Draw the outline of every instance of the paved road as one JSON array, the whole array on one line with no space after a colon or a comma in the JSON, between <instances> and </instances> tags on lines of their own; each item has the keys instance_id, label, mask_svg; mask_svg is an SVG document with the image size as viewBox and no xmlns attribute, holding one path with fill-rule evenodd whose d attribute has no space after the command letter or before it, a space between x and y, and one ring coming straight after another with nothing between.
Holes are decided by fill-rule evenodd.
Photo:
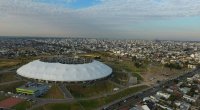
<instances>
[{"instance_id":1,"label":"paved road","mask_svg":"<svg viewBox=\"0 0 200 110\"><path fill-rule=\"evenodd\" d=\"M107 80L114 85L119 86L117 87L124 88L128 86L124 86L117 83L111 80Z\"/></svg>"},{"instance_id":2,"label":"paved road","mask_svg":"<svg viewBox=\"0 0 200 110\"><path fill-rule=\"evenodd\" d=\"M197 73L200 73L200 69L198 68L191 72L186 73L175 78L172 78L166 81L164 81L159 84L155 85L155 86L144 90L140 92L136 93L133 94L123 98L119 100L117 100L111 103L100 108L98 109L115 110L128 105L137 103L139 101L145 97L149 96L156 93L157 91L162 90L163 85L164 86L168 86L172 85L174 80L178 79L180 80L184 79L188 77L190 77ZM63 85L60 86L64 92L67 98L65 99L47 99L33 98L34 101L35 99L38 103L34 105L33 106L30 110L45 104L52 103L72 102L75 101L72 97L70 98L67 97L69 94L67 89L63 89L66 87ZM117 92L113 92L111 93L110 93L93 97L89 98L76 99L79 100L83 100L94 99L102 97L106 97L107 95L111 95L116 93ZM0 75L2 73L11 72L15 72L18 67L14 67L12 68L8 68L10 69L0 71ZM121 89L119 92L123 90L127 89L126 87L125 89ZM13 82L7 82L10 83L15 83ZM6 84L5 82L4 84Z\"/></svg>"},{"instance_id":3,"label":"paved road","mask_svg":"<svg viewBox=\"0 0 200 110\"><path fill-rule=\"evenodd\" d=\"M97 99L103 97L104 97L118 93L116 92L110 92L112 93L102 94L104 95L99 95L92 97L86 98L82 98L74 99L73 97L69 98L67 97L64 99L52 99L38 98L25 96L28 98L26 99L32 99L36 101L37 103L30 108L29 110L31 110L40 106L45 105L43 104L54 103L59 103L70 102L74 102L88 100ZM119 92L124 90L129 88L127 86L127 88L119 90L118 92ZM135 87L140 86L142 85L134 85L136 86L132 86Z\"/></svg>"},{"instance_id":4,"label":"paved road","mask_svg":"<svg viewBox=\"0 0 200 110\"><path fill-rule=\"evenodd\" d=\"M18 66L14 66L14 67L6 69L0 70L0 74L11 72L16 72L16 70L20 67Z\"/></svg>"},{"instance_id":5,"label":"paved road","mask_svg":"<svg viewBox=\"0 0 200 110\"><path fill-rule=\"evenodd\" d=\"M65 84L61 83L60 85L59 83L59 87L63 93L65 98L73 98L73 97L69 90L67 89Z\"/></svg>"},{"instance_id":6,"label":"paved road","mask_svg":"<svg viewBox=\"0 0 200 110\"><path fill-rule=\"evenodd\" d=\"M2 85L5 85L15 83L22 81L20 80L14 80L16 81L12 81L0 83L0 87Z\"/></svg>"},{"instance_id":7,"label":"paved road","mask_svg":"<svg viewBox=\"0 0 200 110\"><path fill-rule=\"evenodd\" d=\"M161 82L161 83L142 91L135 94L130 95L119 100L117 100L111 103L100 108L98 109L112 110L116 110L121 108L122 107L123 107L136 104L138 102L143 99L143 98L154 94L158 91L162 90L164 88L162 87L173 85L175 80L182 80L188 78L186 77L190 77L198 73L200 73L200 68L198 68L196 69L191 72L186 73L174 78L169 79L166 81Z\"/></svg>"},{"instance_id":8,"label":"paved road","mask_svg":"<svg viewBox=\"0 0 200 110\"><path fill-rule=\"evenodd\" d=\"M145 86L143 84L139 84L137 85L129 86L125 88L119 90L115 92L111 92L103 94L97 95L92 97L84 98L77 98L78 101L89 100L98 99L104 97L110 96L118 93L130 88L141 86Z\"/></svg>"},{"instance_id":9,"label":"paved road","mask_svg":"<svg viewBox=\"0 0 200 110\"><path fill-rule=\"evenodd\" d=\"M43 105L51 103L66 103L76 101L72 98L68 98L70 99L39 99L35 100L38 102L29 109L27 110L32 110Z\"/></svg>"}]
</instances>

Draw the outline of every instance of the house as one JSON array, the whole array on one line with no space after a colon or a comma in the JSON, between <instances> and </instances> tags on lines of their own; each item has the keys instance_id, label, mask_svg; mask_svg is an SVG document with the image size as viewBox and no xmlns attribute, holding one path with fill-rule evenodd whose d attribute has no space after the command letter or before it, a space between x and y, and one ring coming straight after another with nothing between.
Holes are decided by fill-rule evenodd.
<instances>
[{"instance_id":1,"label":"house","mask_svg":"<svg viewBox=\"0 0 200 110\"><path fill-rule=\"evenodd\" d=\"M183 95L183 99L184 99L188 102L195 103L199 97L199 95L194 95L194 97L192 97L188 95L184 94L186 95Z\"/></svg>"},{"instance_id":2,"label":"house","mask_svg":"<svg viewBox=\"0 0 200 110\"><path fill-rule=\"evenodd\" d=\"M167 99L171 96L170 94L161 92L162 91L158 91L156 94L156 95L164 98Z\"/></svg>"},{"instance_id":3,"label":"house","mask_svg":"<svg viewBox=\"0 0 200 110\"><path fill-rule=\"evenodd\" d=\"M189 110L191 106L190 104L183 102L182 102L180 106L180 110Z\"/></svg>"},{"instance_id":4,"label":"house","mask_svg":"<svg viewBox=\"0 0 200 110\"><path fill-rule=\"evenodd\" d=\"M148 106L147 105L143 105L142 108L144 110L150 110Z\"/></svg>"},{"instance_id":5,"label":"house","mask_svg":"<svg viewBox=\"0 0 200 110\"><path fill-rule=\"evenodd\" d=\"M191 89L192 88L184 87L179 89L181 90L180 91L185 94L187 94Z\"/></svg>"},{"instance_id":6,"label":"house","mask_svg":"<svg viewBox=\"0 0 200 110\"><path fill-rule=\"evenodd\" d=\"M191 69L195 69L196 67L196 65L194 65L188 64L188 68Z\"/></svg>"}]
</instances>

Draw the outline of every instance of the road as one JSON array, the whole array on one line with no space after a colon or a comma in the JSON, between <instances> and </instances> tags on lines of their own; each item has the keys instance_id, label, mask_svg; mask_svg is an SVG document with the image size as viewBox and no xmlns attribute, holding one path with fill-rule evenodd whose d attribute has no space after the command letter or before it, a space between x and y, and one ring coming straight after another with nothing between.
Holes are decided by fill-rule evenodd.
<instances>
[{"instance_id":1,"label":"road","mask_svg":"<svg viewBox=\"0 0 200 110\"><path fill-rule=\"evenodd\" d=\"M112 110L116 110L123 107L133 105L140 101L145 97L155 94L158 91L162 90L164 86L169 86L173 84L174 82L174 80L182 80L188 77L190 77L198 73L200 73L200 68L196 69L191 72L186 73L174 78L172 78L168 80L161 82L161 83L154 86L146 89L137 93L135 93L121 99L115 101L98 109ZM50 103L58 103L67 102L71 102L75 101L70 95L68 90L66 90L64 85L60 85L60 87L65 95L67 97L64 99L48 99L34 98L32 99L37 101L35 102L39 102L32 106L31 109L36 108L42 105ZM111 93L106 94L99 96L97 96L89 98L75 99L78 100L83 100L94 99L111 95L116 93L114 92ZM10 69L0 71L0 75L2 73L11 72L15 72L18 67L14 67L12 68L8 68ZM128 89L126 88L119 90L118 92L122 91L123 90ZM11 83L13 83L12 81Z\"/></svg>"},{"instance_id":2,"label":"road","mask_svg":"<svg viewBox=\"0 0 200 110\"><path fill-rule=\"evenodd\" d=\"M27 110L32 110L46 104L53 103L66 103L76 101L72 98L64 99L39 99L39 98L35 101L37 101L35 105L34 105L29 109Z\"/></svg>"},{"instance_id":3,"label":"road","mask_svg":"<svg viewBox=\"0 0 200 110\"><path fill-rule=\"evenodd\" d=\"M196 74L199 73L200 73L200 68L198 68L192 71L193 72L188 72L177 77L169 79L165 81L160 82L160 84L158 84L152 87L146 89L140 92L130 95L119 100L117 100L111 103L100 108L98 109L102 110L100 109L109 110L117 110L123 107L124 107L128 106L133 105L142 100L143 98L154 94L158 91L162 90L163 88L164 87L169 86L173 84L174 84L175 79L176 80L182 80L188 78L186 77L191 77Z\"/></svg>"},{"instance_id":4,"label":"road","mask_svg":"<svg viewBox=\"0 0 200 110\"><path fill-rule=\"evenodd\" d=\"M0 74L11 72L16 72L16 70L21 66L13 66L15 67L4 69L5 70L0 70Z\"/></svg>"},{"instance_id":5,"label":"road","mask_svg":"<svg viewBox=\"0 0 200 110\"><path fill-rule=\"evenodd\" d=\"M59 83L59 87L63 93L65 98L73 98L73 97L69 90L67 89L65 84L61 83L60 85Z\"/></svg>"},{"instance_id":6,"label":"road","mask_svg":"<svg viewBox=\"0 0 200 110\"><path fill-rule=\"evenodd\" d=\"M13 81L12 81L0 83L0 87L2 85L5 85L15 83L22 81L20 80L15 80Z\"/></svg>"},{"instance_id":7,"label":"road","mask_svg":"<svg viewBox=\"0 0 200 110\"><path fill-rule=\"evenodd\" d=\"M112 92L110 93L105 94L101 95L98 95L93 97L85 98L76 98L76 99L72 97L70 98L71 97L67 97L64 99L52 99L38 98L34 97L24 96L22 96L28 98L26 99L31 99L37 102L37 103L32 106L29 110L31 110L35 108L39 107L45 104L52 103L58 103L71 102L75 102L87 100L97 99L103 97L104 97L118 93L116 92ZM142 85L134 85L136 86L132 86L135 87L140 86ZM121 90L122 91L125 90L124 88L123 90ZM119 91L117 92L120 92L120 89ZM129 88L125 88L127 89Z\"/></svg>"}]
</instances>

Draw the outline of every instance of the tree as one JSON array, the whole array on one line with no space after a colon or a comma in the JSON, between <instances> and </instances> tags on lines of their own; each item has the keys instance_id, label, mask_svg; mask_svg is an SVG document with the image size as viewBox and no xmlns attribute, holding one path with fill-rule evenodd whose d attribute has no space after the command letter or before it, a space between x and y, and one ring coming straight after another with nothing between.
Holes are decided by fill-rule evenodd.
<instances>
[{"instance_id":1,"label":"tree","mask_svg":"<svg viewBox=\"0 0 200 110\"><path fill-rule=\"evenodd\" d=\"M138 68L142 67L142 63L138 62L135 62L135 66Z\"/></svg>"},{"instance_id":2,"label":"tree","mask_svg":"<svg viewBox=\"0 0 200 110\"><path fill-rule=\"evenodd\" d=\"M136 62L137 58L138 57L134 56L132 58L132 62Z\"/></svg>"},{"instance_id":3,"label":"tree","mask_svg":"<svg viewBox=\"0 0 200 110\"><path fill-rule=\"evenodd\" d=\"M181 65L177 63L167 63L163 66L170 68L170 70L173 69L182 69Z\"/></svg>"}]
</instances>

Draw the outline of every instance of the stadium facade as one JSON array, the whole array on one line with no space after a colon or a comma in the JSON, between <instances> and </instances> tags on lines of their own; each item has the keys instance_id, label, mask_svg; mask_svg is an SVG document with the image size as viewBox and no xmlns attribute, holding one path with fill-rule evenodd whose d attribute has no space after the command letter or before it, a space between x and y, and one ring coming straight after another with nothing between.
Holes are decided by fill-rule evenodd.
<instances>
[{"instance_id":1,"label":"stadium facade","mask_svg":"<svg viewBox=\"0 0 200 110\"><path fill-rule=\"evenodd\" d=\"M45 62L42 60L35 60L21 67L17 70L17 74L23 77L33 79L45 81L50 82L48 81L63 82L80 82L96 80L105 78L111 75L112 73L112 69L108 66L98 61L94 60L84 63L79 63L78 65L77 61L75 64L71 63L69 64L57 62L53 61L54 62Z\"/></svg>"}]
</instances>

